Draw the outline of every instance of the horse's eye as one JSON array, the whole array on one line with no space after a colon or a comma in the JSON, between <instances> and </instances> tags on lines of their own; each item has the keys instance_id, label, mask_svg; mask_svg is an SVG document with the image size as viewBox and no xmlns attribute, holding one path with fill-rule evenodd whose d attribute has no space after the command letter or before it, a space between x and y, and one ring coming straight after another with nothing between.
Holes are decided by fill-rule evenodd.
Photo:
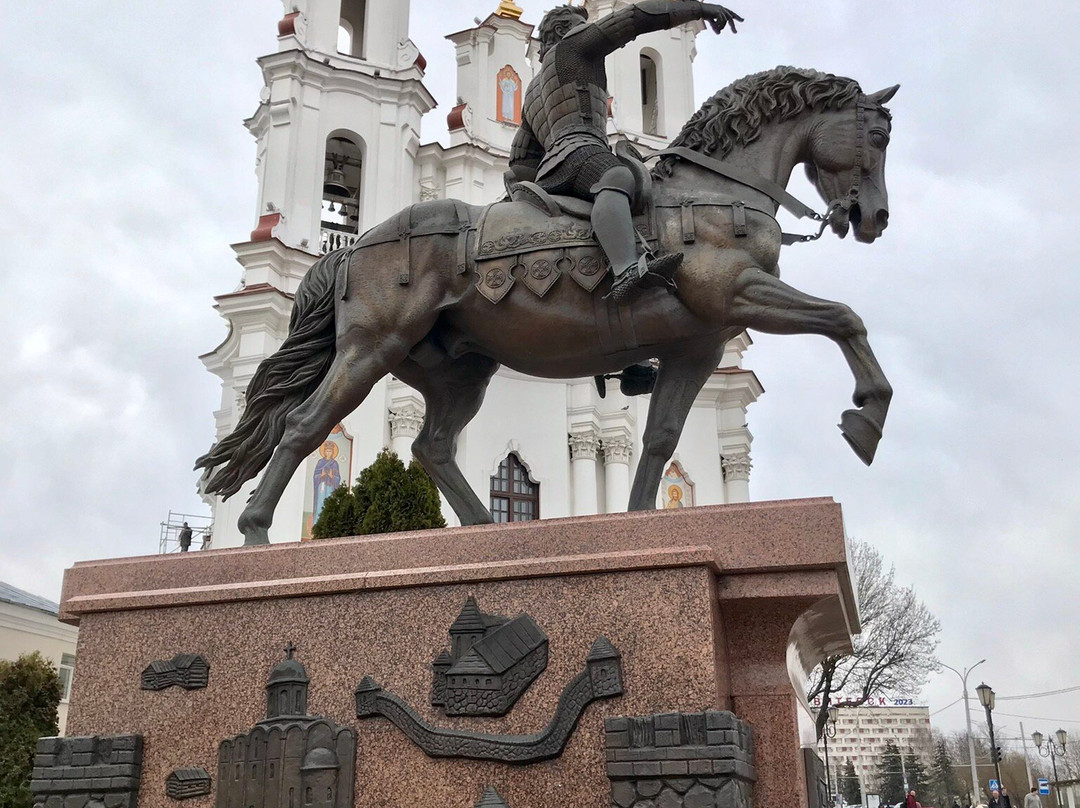
<instances>
[{"instance_id":1,"label":"horse's eye","mask_svg":"<svg viewBox=\"0 0 1080 808\"><path fill-rule=\"evenodd\" d=\"M889 134L883 130L875 129L868 134L868 141L874 148L883 149L889 144Z\"/></svg>"}]
</instances>

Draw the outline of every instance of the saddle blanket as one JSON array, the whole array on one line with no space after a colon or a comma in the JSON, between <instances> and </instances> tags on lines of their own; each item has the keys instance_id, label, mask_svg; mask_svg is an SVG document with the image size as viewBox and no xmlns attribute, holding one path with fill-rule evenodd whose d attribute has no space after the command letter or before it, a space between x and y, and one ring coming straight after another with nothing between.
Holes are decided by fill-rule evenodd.
<instances>
[{"instance_id":1,"label":"saddle blanket","mask_svg":"<svg viewBox=\"0 0 1080 808\"><path fill-rule=\"evenodd\" d=\"M519 280L535 294L542 298L563 274L567 274L586 291L592 292L605 276L608 265L587 221L564 215L552 217L527 202L509 201L494 203L487 209L478 227L474 259L478 277L476 288L492 303L498 303Z\"/></svg>"}]
</instances>

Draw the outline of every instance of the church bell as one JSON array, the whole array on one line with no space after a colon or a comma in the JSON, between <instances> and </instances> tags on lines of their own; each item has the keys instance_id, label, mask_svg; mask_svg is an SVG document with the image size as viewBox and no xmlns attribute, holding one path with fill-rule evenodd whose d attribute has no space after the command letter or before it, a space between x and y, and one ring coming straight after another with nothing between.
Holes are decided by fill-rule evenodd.
<instances>
[{"instance_id":1,"label":"church bell","mask_svg":"<svg viewBox=\"0 0 1080 808\"><path fill-rule=\"evenodd\" d=\"M323 189L324 195L328 196L347 197L350 195L350 191L345 184L346 176L340 165L336 165L327 173Z\"/></svg>"}]
</instances>

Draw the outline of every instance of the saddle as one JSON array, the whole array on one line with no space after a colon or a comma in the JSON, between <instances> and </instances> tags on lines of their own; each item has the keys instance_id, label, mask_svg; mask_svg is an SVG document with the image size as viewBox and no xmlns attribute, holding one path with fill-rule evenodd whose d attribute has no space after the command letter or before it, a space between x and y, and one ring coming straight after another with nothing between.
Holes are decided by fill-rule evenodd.
<instances>
[{"instance_id":1,"label":"saddle","mask_svg":"<svg viewBox=\"0 0 1080 808\"><path fill-rule=\"evenodd\" d=\"M589 220L593 203L575 197L552 195L533 182L519 182L508 187L509 200L495 203L487 208L477 226L477 236L472 256L478 277L477 290L493 303L499 302L519 280L537 296L543 297L563 274L567 274L586 291L592 292L606 275L608 263L594 237ZM651 228L651 177L639 154L630 142L622 141L616 147L616 153L634 172L637 189L632 207L639 236L646 245Z\"/></svg>"},{"instance_id":2,"label":"saddle","mask_svg":"<svg viewBox=\"0 0 1080 808\"><path fill-rule=\"evenodd\" d=\"M577 218L589 219L593 203L576 197L550 194L534 182L512 182L508 171L507 192L511 200L528 202L552 217L562 214ZM630 141L622 140L615 145L615 154L633 173L635 180L635 195L631 205L632 214L636 216L644 214L651 203L653 182L651 174L644 162L643 156Z\"/></svg>"}]
</instances>

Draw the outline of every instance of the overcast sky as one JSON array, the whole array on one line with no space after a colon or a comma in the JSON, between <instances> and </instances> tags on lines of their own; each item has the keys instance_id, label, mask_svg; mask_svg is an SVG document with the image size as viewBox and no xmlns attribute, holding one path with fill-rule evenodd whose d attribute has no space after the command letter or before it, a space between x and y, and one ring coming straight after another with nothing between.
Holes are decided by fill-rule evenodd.
<instances>
[{"instance_id":1,"label":"overcast sky","mask_svg":"<svg viewBox=\"0 0 1080 808\"><path fill-rule=\"evenodd\" d=\"M737 36L701 34L695 74L699 102L738 76L787 63L856 77L868 92L899 82L887 174L891 201L890 228L874 246L827 236L816 244L788 247L781 261L785 280L810 293L846 301L862 316L896 395L876 463L868 470L849 452L835 425L853 386L838 350L823 338L758 336L746 359L768 391L751 409L755 500L830 495L843 504L849 534L874 543L942 620L941 660L959 668L987 657L971 683L984 678L1003 696L1080 686L1080 566L1075 557L1080 530L1077 323L1080 312L1076 209L1080 3L872 2L853 0L730 2L746 19ZM245 240L255 217L254 147L240 121L254 111L262 81L254 57L274 50L280 3L249 0L210 4L140 3L8 3L0 33L0 302L0 579L57 600L63 570L76 560L156 552L159 524L170 510L203 512L190 467L211 442L220 386L196 358L222 341L226 325L212 310L212 296L235 289L241 273L228 244ZM425 121L423 141L445 138L445 115L454 101L452 46L441 38L493 10L497 0L415 0L412 35L429 62L427 85L441 104ZM1067 696L998 703L998 723L1014 738L1022 714L1026 730L1080 729L1080 691ZM959 697L959 679L946 671L922 693L935 711ZM962 726L964 709L956 704L933 717L946 730ZM522 2L533 24L552 3Z\"/></svg>"}]
</instances>

